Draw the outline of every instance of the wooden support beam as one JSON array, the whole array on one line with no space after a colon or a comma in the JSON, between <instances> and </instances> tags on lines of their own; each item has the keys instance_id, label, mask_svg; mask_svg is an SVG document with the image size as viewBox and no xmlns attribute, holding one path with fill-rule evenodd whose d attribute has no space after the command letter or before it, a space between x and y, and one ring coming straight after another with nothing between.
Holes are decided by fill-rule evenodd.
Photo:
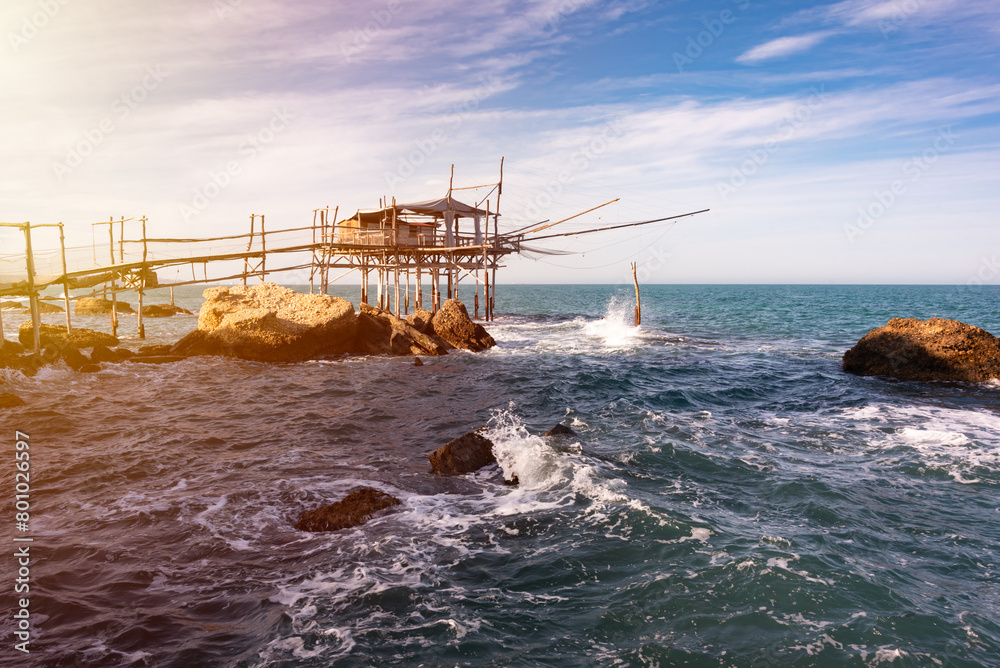
<instances>
[{"instance_id":1,"label":"wooden support beam","mask_svg":"<svg viewBox=\"0 0 1000 668\"><path fill-rule=\"evenodd\" d=\"M31 226L30 222L26 222L23 226L23 230L25 237L27 284L33 332L33 350L36 355L41 354L40 337L40 318L38 306L38 296L36 292L34 279L35 275L35 270L33 254L31 242Z\"/></svg>"}]
</instances>

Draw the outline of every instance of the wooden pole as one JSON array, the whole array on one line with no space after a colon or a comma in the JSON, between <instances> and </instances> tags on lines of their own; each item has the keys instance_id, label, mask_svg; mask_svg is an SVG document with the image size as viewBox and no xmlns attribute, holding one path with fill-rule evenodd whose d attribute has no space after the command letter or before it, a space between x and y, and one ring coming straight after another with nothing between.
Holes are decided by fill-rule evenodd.
<instances>
[{"instance_id":1,"label":"wooden pole","mask_svg":"<svg viewBox=\"0 0 1000 668\"><path fill-rule=\"evenodd\" d=\"M500 209L500 202L502 191L504 158L502 155L500 165L500 177L498 185L496 211L494 217L494 250L497 250L498 244L498 220ZM490 299L490 321L494 320L495 314L496 271L496 256L494 253L492 264L492 279L491 283L492 287Z\"/></svg>"},{"instance_id":2,"label":"wooden pole","mask_svg":"<svg viewBox=\"0 0 1000 668\"><path fill-rule=\"evenodd\" d=\"M143 320L143 312L144 292L146 276L148 270L146 264L148 252L148 248L146 238L146 217L141 218L142 228L142 243L143 247L142 256L142 264L140 268L140 275L138 287L137 302L137 327L139 339L145 339L145 332Z\"/></svg>"},{"instance_id":3,"label":"wooden pole","mask_svg":"<svg viewBox=\"0 0 1000 668\"><path fill-rule=\"evenodd\" d=\"M247 248L248 254L251 250L254 236L255 214L251 214L251 223L249 240ZM249 269L249 264L250 260L249 255L244 258L244 269L242 283L244 287L247 285L247 281Z\"/></svg>"},{"instance_id":4,"label":"wooden pole","mask_svg":"<svg viewBox=\"0 0 1000 668\"><path fill-rule=\"evenodd\" d=\"M264 214L261 214L261 235L262 251L260 267L261 273L261 283L265 282L266 278L266 246L265 223L265 219Z\"/></svg>"},{"instance_id":5,"label":"wooden pole","mask_svg":"<svg viewBox=\"0 0 1000 668\"><path fill-rule=\"evenodd\" d=\"M112 335L117 336L118 319L117 318L117 306L116 289L114 275L112 273L111 288L112 306L111 315ZM109 245L111 264L115 265L114 252L113 221L112 216L109 225Z\"/></svg>"},{"instance_id":6,"label":"wooden pole","mask_svg":"<svg viewBox=\"0 0 1000 668\"><path fill-rule=\"evenodd\" d=\"M64 289L64 302L67 334L72 333L70 309L69 290L68 285L66 255L65 252L64 229L63 223L59 223L61 257L62 272L63 272L62 280ZM2 326L0 326L0 331L2 331Z\"/></svg>"},{"instance_id":7,"label":"wooden pole","mask_svg":"<svg viewBox=\"0 0 1000 668\"><path fill-rule=\"evenodd\" d=\"M636 271L636 262L630 263L634 282L636 298L635 315L635 327L639 327L641 323L641 310L639 290Z\"/></svg>"},{"instance_id":8,"label":"wooden pole","mask_svg":"<svg viewBox=\"0 0 1000 668\"><path fill-rule=\"evenodd\" d=\"M170 285L170 305L172 306L176 305L174 303L174 287Z\"/></svg>"},{"instance_id":9,"label":"wooden pole","mask_svg":"<svg viewBox=\"0 0 1000 668\"><path fill-rule=\"evenodd\" d=\"M417 259L415 271L415 310L422 308L422 293L421 274L420 261Z\"/></svg>"},{"instance_id":10,"label":"wooden pole","mask_svg":"<svg viewBox=\"0 0 1000 668\"><path fill-rule=\"evenodd\" d=\"M31 226L30 222L26 222L23 226L25 237L27 282L29 301L33 332L33 348L36 355L41 354L40 337L40 317L38 307L38 297L36 292L34 279L35 271L31 241Z\"/></svg>"}]
</instances>

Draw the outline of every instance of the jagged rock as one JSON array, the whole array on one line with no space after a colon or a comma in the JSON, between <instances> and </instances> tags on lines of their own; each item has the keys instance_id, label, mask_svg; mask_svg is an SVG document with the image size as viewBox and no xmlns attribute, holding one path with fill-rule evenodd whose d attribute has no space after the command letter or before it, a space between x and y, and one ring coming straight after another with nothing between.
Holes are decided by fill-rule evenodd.
<instances>
[{"instance_id":1,"label":"jagged rock","mask_svg":"<svg viewBox=\"0 0 1000 668\"><path fill-rule=\"evenodd\" d=\"M362 487L351 492L341 501L303 513L295 524L295 528L301 531L317 532L338 530L363 524L377 512L401 504L398 499L390 495L370 487Z\"/></svg>"},{"instance_id":2,"label":"jagged rock","mask_svg":"<svg viewBox=\"0 0 1000 668\"><path fill-rule=\"evenodd\" d=\"M482 351L495 345L495 341L482 326L472 321L464 304L454 299L448 299L433 316L431 323L435 334L455 347L473 351Z\"/></svg>"},{"instance_id":3,"label":"jagged rock","mask_svg":"<svg viewBox=\"0 0 1000 668\"><path fill-rule=\"evenodd\" d=\"M115 363L119 361L118 355L108 347L103 345L98 345L93 347L90 357L90 361L95 364L107 362Z\"/></svg>"},{"instance_id":4,"label":"jagged rock","mask_svg":"<svg viewBox=\"0 0 1000 668\"><path fill-rule=\"evenodd\" d=\"M6 310L11 309L24 310L26 309L25 305L20 302L11 300L4 300L0 302L0 310Z\"/></svg>"},{"instance_id":5,"label":"jagged rock","mask_svg":"<svg viewBox=\"0 0 1000 668\"><path fill-rule=\"evenodd\" d=\"M843 367L845 371L860 375L883 375L905 380L928 381L932 380L980 382L1000 377L1000 341L986 330L954 320L935 318L927 320L893 318L884 326L871 330L853 347L844 354Z\"/></svg>"},{"instance_id":6,"label":"jagged rock","mask_svg":"<svg viewBox=\"0 0 1000 668\"><path fill-rule=\"evenodd\" d=\"M89 329L73 327L71 334L67 334L64 325L55 325L41 324L39 329L42 348L52 346L58 349L70 348L88 348L97 345L111 346L119 343L118 337ZM33 333L31 321L21 323L18 336L20 342L27 348L33 348Z\"/></svg>"},{"instance_id":7,"label":"jagged rock","mask_svg":"<svg viewBox=\"0 0 1000 668\"><path fill-rule=\"evenodd\" d=\"M85 355L75 348L67 348L61 352L61 358L71 369L78 371L84 365L90 362L86 355Z\"/></svg>"},{"instance_id":8,"label":"jagged rock","mask_svg":"<svg viewBox=\"0 0 1000 668\"><path fill-rule=\"evenodd\" d=\"M215 354L269 362L301 361L319 356L352 352L358 325L352 304L345 300L325 295L305 295L267 282L251 287L221 287L204 290L205 302L200 311L198 329L181 339L171 350L174 355Z\"/></svg>"},{"instance_id":9,"label":"jagged rock","mask_svg":"<svg viewBox=\"0 0 1000 668\"><path fill-rule=\"evenodd\" d=\"M493 443L488 439L477 432L470 432L445 444L432 453L428 457L434 472L443 475L458 475L475 471L497 461L493 449Z\"/></svg>"},{"instance_id":10,"label":"jagged rock","mask_svg":"<svg viewBox=\"0 0 1000 668\"><path fill-rule=\"evenodd\" d=\"M355 352L363 354L385 354L390 352L390 340L393 329L386 322L364 311L364 305L362 305L362 312L357 315L357 326L356 341L353 348Z\"/></svg>"},{"instance_id":11,"label":"jagged rock","mask_svg":"<svg viewBox=\"0 0 1000 668\"><path fill-rule=\"evenodd\" d=\"M25 348L18 342L6 340L2 340L0 343L0 356L5 355L18 355L25 352Z\"/></svg>"},{"instance_id":12,"label":"jagged rock","mask_svg":"<svg viewBox=\"0 0 1000 668\"><path fill-rule=\"evenodd\" d=\"M370 333L378 348L378 352L387 352L394 355L446 355L448 344L434 335L425 334L405 321L375 307L362 303L359 317L366 316L378 322L377 329L367 322L364 328L366 333ZM366 346L359 326L359 351L366 352L374 346Z\"/></svg>"},{"instance_id":13,"label":"jagged rock","mask_svg":"<svg viewBox=\"0 0 1000 668\"><path fill-rule=\"evenodd\" d=\"M0 408L12 408L25 405L25 402L21 398L14 394L10 393L0 393Z\"/></svg>"},{"instance_id":14,"label":"jagged rock","mask_svg":"<svg viewBox=\"0 0 1000 668\"><path fill-rule=\"evenodd\" d=\"M413 314L409 315L407 319L407 323L422 333L427 334L433 334L433 329L431 323L433 317L433 313L422 308L417 307Z\"/></svg>"},{"instance_id":15,"label":"jagged rock","mask_svg":"<svg viewBox=\"0 0 1000 668\"><path fill-rule=\"evenodd\" d=\"M559 423L547 431L542 435L546 436L571 435L576 435L576 432L569 427L560 423Z\"/></svg>"},{"instance_id":16,"label":"jagged rock","mask_svg":"<svg viewBox=\"0 0 1000 668\"><path fill-rule=\"evenodd\" d=\"M418 357L414 357L414 366L420 367L424 366L424 364L420 358Z\"/></svg>"},{"instance_id":17,"label":"jagged rock","mask_svg":"<svg viewBox=\"0 0 1000 668\"><path fill-rule=\"evenodd\" d=\"M112 351L115 355L117 357L117 361L124 361L135 357L136 353L129 349L120 347L113 350Z\"/></svg>"},{"instance_id":18,"label":"jagged rock","mask_svg":"<svg viewBox=\"0 0 1000 668\"><path fill-rule=\"evenodd\" d=\"M75 301L74 310L75 314L80 315L94 315L111 313L113 301L105 298L81 298ZM116 306L118 313L135 313L134 308L126 302L118 300Z\"/></svg>"},{"instance_id":19,"label":"jagged rock","mask_svg":"<svg viewBox=\"0 0 1000 668\"><path fill-rule=\"evenodd\" d=\"M64 309L59 306L45 302L40 301L38 304L38 310L40 314L53 313L63 313ZM30 311L30 307L28 310Z\"/></svg>"},{"instance_id":20,"label":"jagged rock","mask_svg":"<svg viewBox=\"0 0 1000 668\"><path fill-rule=\"evenodd\" d=\"M192 315L191 311L183 308L168 304L152 304L150 305L144 305L141 312L144 317L152 317L156 318L163 317L169 317L180 314Z\"/></svg>"}]
</instances>

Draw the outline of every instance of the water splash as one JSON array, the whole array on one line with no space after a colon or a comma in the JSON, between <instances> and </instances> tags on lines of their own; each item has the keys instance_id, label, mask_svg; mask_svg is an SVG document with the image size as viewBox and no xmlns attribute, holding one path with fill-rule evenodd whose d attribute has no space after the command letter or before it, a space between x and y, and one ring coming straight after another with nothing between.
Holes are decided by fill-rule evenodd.
<instances>
[{"instance_id":1,"label":"water splash","mask_svg":"<svg viewBox=\"0 0 1000 668\"><path fill-rule=\"evenodd\" d=\"M599 320L587 323L585 327L585 333L589 336L602 338L606 346L612 348L628 348L633 347L643 328L634 326L634 305L631 301L618 296L613 296L609 301L603 317Z\"/></svg>"}]
</instances>

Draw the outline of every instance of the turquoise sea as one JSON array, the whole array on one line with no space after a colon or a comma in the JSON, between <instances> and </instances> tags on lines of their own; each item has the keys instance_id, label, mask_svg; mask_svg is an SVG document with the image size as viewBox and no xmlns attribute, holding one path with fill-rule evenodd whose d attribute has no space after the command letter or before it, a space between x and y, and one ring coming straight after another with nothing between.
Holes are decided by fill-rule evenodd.
<instances>
[{"instance_id":1,"label":"turquoise sea","mask_svg":"<svg viewBox=\"0 0 1000 668\"><path fill-rule=\"evenodd\" d=\"M109 364L93 375L52 367L31 378L5 372L0 390L17 393L28 405L0 413L9 460L16 428L32 441L32 622L37 632L28 656L13 652L12 617L3 615L0 666L947 666L1000 666L1000 383L917 383L851 376L841 371L841 357L864 333L894 317L953 317L1000 335L1000 288L936 286L642 286L643 324L632 328L633 286L500 285L491 332L499 344L486 353L455 353L414 366L410 358L356 357L277 365L201 357L162 366ZM324 534L299 533L291 526L301 511L338 500L361 484L398 496L403 505L356 529ZM454 479L431 475L426 455L450 439L487 424L502 467ZM196 315L147 322L151 343L170 342L196 326ZM14 559L0 557L4 610L13 610ZM180 288L177 303L197 311L201 288ZM539 435L560 421L577 435L555 440ZM108 329L101 318L76 318L74 324ZM3 312L8 338L22 318ZM330 290L357 303L357 286ZM13 468L3 466L3 489L13 489ZM123 316L121 332L133 336L135 321ZM14 515L12 494L4 495L5 516ZM518 476L519 486L503 485L503 474Z\"/></svg>"}]
</instances>

